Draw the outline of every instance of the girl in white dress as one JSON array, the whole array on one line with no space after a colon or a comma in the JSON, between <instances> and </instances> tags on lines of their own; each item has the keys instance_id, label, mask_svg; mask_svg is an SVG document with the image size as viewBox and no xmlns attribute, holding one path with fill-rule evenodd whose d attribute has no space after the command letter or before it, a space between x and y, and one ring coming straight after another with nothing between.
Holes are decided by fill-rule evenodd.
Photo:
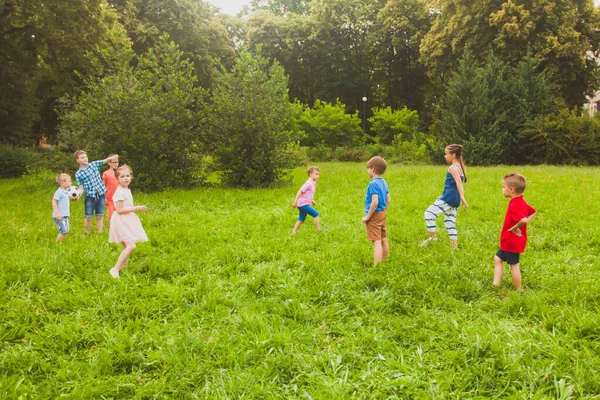
<instances>
[{"instance_id":1,"label":"girl in white dress","mask_svg":"<svg viewBox=\"0 0 600 400\"><path fill-rule=\"evenodd\" d=\"M128 262L129 257L136 247L136 242L147 242L148 238L144 230L138 217L135 213L139 211L147 211L147 206L134 206L132 194L128 187L132 179L132 171L130 167L125 164L116 169L115 173L119 186L114 193L113 198L115 209L110 221L109 243L122 243L122 250L115 265L109 272L115 278L119 278L120 270L124 269Z\"/></svg>"}]
</instances>

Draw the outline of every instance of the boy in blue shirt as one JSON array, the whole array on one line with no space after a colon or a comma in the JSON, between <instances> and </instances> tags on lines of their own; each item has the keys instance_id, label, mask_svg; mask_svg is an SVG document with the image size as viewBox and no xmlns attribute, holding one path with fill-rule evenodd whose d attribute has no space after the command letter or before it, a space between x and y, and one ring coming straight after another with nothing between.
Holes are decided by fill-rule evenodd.
<instances>
[{"instance_id":1,"label":"boy in blue shirt","mask_svg":"<svg viewBox=\"0 0 600 400\"><path fill-rule=\"evenodd\" d=\"M386 160L379 156L374 156L367 163L367 171L371 180L368 186L365 201L365 215L362 220L366 225L368 239L371 241L374 247L374 265L376 265L388 256L389 252L389 244L387 238L387 225L386 221L387 217L386 210L391 202L388 186L384 179L380 176L385 173L387 166Z\"/></svg>"},{"instance_id":2,"label":"boy in blue shirt","mask_svg":"<svg viewBox=\"0 0 600 400\"><path fill-rule=\"evenodd\" d=\"M56 177L56 181L59 186L54 195L52 201L53 215L52 213L53 219L58 228L59 233L56 239L56 243L65 239L70 230L70 207L69 198L67 190L71 185L71 177L67 174L60 174Z\"/></svg>"}]
</instances>

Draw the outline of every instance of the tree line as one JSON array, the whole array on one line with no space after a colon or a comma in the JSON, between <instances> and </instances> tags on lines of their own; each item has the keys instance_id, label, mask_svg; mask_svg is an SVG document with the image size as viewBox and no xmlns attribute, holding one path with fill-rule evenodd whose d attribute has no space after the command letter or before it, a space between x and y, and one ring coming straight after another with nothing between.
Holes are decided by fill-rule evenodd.
<instances>
[{"instance_id":1,"label":"tree line","mask_svg":"<svg viewBox=\"0 0 600 400\"><path fill-rule=\"evenodd\" d=\"M0 0L0 141L5 144L29 147L44 137L50 144L60 141L69 148L80 146L103 154L118 142L124 155L146 164L174 170L172 186L202 180L210 170L220 170L226 182L249 187L278 182L299 155L298 143L314 149L358 148L369 144L408 149L414 154L437 150L436 142L455 141L464 143L469 161L476 164L544 162L592 163L600 149L596 148L597 124L580 116L586 97L600 86L597 58L600 39L600 14L591 0L522 1L458 0L253 0L239 16L228 16L201 0ZM159 183L158 177L141 177L150 189ZM573 147L573 136L581 148Z\"/></svg>"}]
</instances>

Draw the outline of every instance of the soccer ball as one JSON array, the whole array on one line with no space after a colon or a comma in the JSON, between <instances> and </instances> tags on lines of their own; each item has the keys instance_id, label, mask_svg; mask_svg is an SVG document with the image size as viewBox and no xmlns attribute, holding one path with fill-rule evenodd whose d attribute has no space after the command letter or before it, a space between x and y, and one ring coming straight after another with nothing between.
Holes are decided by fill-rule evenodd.
<instances>
[{"instance_id":1,"label":"soccer ball","mask_svg":"<svg viewBox=\"0 0 600 400\"><path fill-rule=\"evenodd\" d=\"M83 193L77 186L72 186L67 189L67 193L70 200L74 201L79 200Z\"/></svg>"}]
</instances>

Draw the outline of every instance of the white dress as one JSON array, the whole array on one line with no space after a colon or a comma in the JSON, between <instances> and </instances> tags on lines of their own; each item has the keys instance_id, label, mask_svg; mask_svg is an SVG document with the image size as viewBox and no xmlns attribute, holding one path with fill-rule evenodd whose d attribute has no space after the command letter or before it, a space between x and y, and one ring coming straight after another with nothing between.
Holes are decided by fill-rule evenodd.
<instances>
[{"instance_id":1,"label":"white dress","mask_svg":"<svg viewBox=\"0 0 600 400\"><path fill-rule=\"evenodd\" d=\"M124 201L124 207L133 207L133 197L131 192L129 189L125 189L119 186L114 193L112 201L115 203L115 211L112 216L110 222L109 242L112 243L135 242L144 242L149 240L144 230L138 217L135 212L131 212L124 214L119 214L116 210L116 205L117 201Z\"/></svg>"}]
</instances>

